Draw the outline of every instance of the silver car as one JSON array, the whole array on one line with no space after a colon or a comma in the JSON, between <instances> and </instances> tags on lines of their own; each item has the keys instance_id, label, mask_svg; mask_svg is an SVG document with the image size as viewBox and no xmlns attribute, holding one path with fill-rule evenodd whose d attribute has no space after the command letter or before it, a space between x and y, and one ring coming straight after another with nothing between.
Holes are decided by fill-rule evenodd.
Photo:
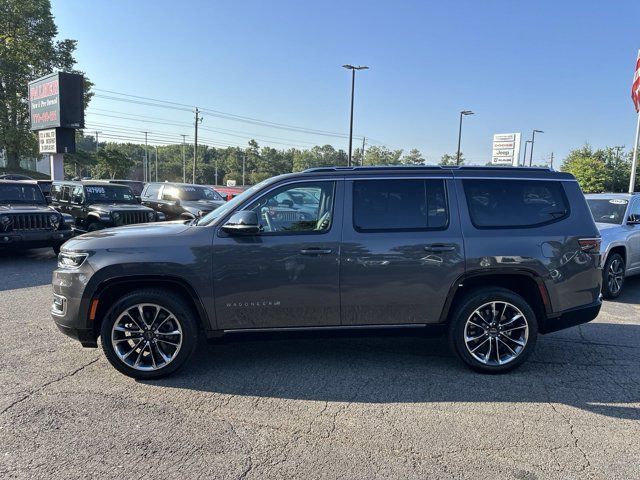
<instances>
[{"instance_id":1,"label":"silver car","mask_svg":"<svg viewBox=\"0 0 640 480\"><path fill-rule=\"evenodd\" d=\"M640 194L608 194L586 194L587 201L602 238L601 250L603 257L603 277L602 292L604 297L610 299L618 297L623 289L625 277L640 273Z\"/></svg>"}]
</instances>

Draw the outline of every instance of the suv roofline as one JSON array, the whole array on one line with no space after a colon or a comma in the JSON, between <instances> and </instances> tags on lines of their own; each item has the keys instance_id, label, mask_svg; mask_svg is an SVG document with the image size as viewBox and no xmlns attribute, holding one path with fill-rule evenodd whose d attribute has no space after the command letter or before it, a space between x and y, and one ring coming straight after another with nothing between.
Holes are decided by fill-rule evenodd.
<instances>
[{"instance_id":1,"label":"suv roofline","mask_svg":"<svg viewBox=\"0 0 640 480\"><path fill-rule=\"evenodd\" d=\"M319 167L307 169L301 172L302 173L345 171L373 171L403 170L414 170L418 171L423 170L489 170L523 171L523 167L501 166L490 167L484 166L451 166L429 165L387 165L383 166L354 166L348 167L344 166L324 167ZM557 172L547 167L527 167L526 171L534 171Z\"/></svg>"}]
</instances>

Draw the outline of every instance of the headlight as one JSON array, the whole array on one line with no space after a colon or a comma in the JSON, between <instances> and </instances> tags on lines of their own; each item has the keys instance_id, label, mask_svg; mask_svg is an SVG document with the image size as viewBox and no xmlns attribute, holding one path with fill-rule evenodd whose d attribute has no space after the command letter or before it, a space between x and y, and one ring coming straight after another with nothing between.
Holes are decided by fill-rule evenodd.
<instances>
[{"instance_id":1,"label":"headlight","mask_svg":"<svg viewBox=\"0 0 640 480\"><path fill-rule=\"evenodd\" d=\"M155 213L153 212L148 212L148 218L149 220L153 220L155 217Z\"/></svg>"},{"instance_id":2,"label":"headlight","mask_svg":"<svg viewBox=\"0 0 640 480\"><path fill-rule=\"evenodd\" d=\"M116 221L120 219L120 214L118 212L114 212L113 214L112 212L112 219Z\"/></svg>"},{"instance_id":3,"label":"headlight","mask_svg":"<svg viewBox=\"0 0 640 480\"><path fill-rule=\"evenodd\" d=\"M2 229L6 229L11 223L11 219L10 217L6 215L2 215L1 217L0 215L0 227L2 227Z\"/></svg>"},{"instance_id":4,"label":"headlight","mask_svg":"<svg viewBox=\"0 0 640 480\"><path fill-rule=\"evenodd\" d=\"M88 256L88 253L66 252L61 252L58 256L58 267L65 269L75 269L80 267L84 262Z\"/></svg>"},{"instance_id":5,"label":"headlight","mask_svg":"<svg viewBox=\"0 0 640 480\"><path fill-rule=\"evenodd\" d=\"M50 217L50 222L53 228L57 230L60 225L60 220L61 220L59 216L55 214L51 214Z\"/></svg>"}]
</instances>

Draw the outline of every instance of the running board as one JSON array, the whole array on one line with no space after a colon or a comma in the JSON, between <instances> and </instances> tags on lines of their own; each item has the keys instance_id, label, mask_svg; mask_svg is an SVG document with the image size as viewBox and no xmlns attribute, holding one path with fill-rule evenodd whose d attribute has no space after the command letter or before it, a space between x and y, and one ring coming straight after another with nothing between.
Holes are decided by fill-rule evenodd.
<instances>
[{"instance_id":1,"label":"running board","mask_svg":"<svg viewBox=\"0 0 640 480\"><path fill-rule=\"evenodd\" d=\"M421 323L417 324L382 324L360 325L343 325L323 326L289 327L254 328L230 329L224 329L222 333L251 333L274 332L293 332L343 330L364 330L387 329L418 328L424 328L430 326L440 325L438 324L432 324Z\"/></svg>"}]
</instances>

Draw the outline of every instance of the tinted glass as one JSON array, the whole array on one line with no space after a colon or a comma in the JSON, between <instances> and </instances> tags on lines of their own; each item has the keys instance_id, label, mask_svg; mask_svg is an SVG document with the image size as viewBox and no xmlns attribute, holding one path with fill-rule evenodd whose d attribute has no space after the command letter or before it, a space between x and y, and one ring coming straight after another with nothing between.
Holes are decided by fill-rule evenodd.
<instances>
[{"instance_id":1,"label":"tinted glass","mask_svg":"<svg viewBox=\"0 0 640 480\"><path fill-rule=\"evenodd\" d=\"M353 208L354 228L360 231L413 230L438 229L446 227L448 216L444 180L435 179L431 180L414 179L408 180L400 179L396 180L363 180L354 182L353 197Z\"/></svg>"},{"instance_id":2,"label":"tinted glass","mask_svg":"<svg viewBox=\"0 0 640 480\"><path fill-rule=\"evenodd\" d=\"M209 187L197 186L167 186L163 192L163 198L168 199L172 197L178 197L180 200L189 201L208 200L223 201L223 199L219 194Z\"/></svg>"},{"instance_id":3,"label":"tinted glass","mask_svg":"<svg viewBox=\"0 0 640 480\"><path fill-rule=\"evenodd\" d=\"M539 225L557 220L566 216L569 210L561 182L553 181L529 180L465 180L463 184L469 210L473 224L477 227L523 227Z\"/></svg>"},{"instance_id":4,"label":"tinted glass","mask_svg":"<svg viewBox=\"0 0 640 480\"><path fill-rule=\"evenodd\" d=\"M161 185L155 184L153 185L148 185L143 193L143 198L157 199L159 191L160 191Z\"/></svg>"},{"instance_id":5,"label":"tinted glass","mask_svg":"<svg viewBox=\"0 0 640 480\"><path fill-rule=\"evenodd\" d=\"M7 204L22 204L26 203L31 204L44 204L45 200L43 195L38 186L27 184L20 185L16 184L0 184L0 203Z\"/></svg>"},{"instance_id":6,"label":"tinted glass","mask_svg":"<svg viewBox=\"0 0 640 480\"><path fill-rule=\"evenodd\" d=\"M587 202L595 222L601 223L618 224L622 224L627 207L628 201L624 199L587 199Z\"/></svg>"},{"instance_id":7,"label":"tinted glass","mask_svg":"<svg viewBox=\"0 0 640 480\"><path fill-rule=\"evenodd\" d=\"M335 182L327 181L325 182L314 182L304 183L304 192L312 201L298 203L292 199L300 194L300 184L287 185L268 193L246 209L256 211L263 232L269 233L278 232L322 232L330 229L332 221Z\"/></svg>"},{"instance_id":8,"label":"tinted glass","mask_svg":"<svg viewBox=\"0 0 640 480\"><path fill-rule=\"evenodd\" d=\"M96 186L84 186L87 201L90 203L136 203L135 196L129 187L109 184Z\"/></svg>"}]
</instances>

